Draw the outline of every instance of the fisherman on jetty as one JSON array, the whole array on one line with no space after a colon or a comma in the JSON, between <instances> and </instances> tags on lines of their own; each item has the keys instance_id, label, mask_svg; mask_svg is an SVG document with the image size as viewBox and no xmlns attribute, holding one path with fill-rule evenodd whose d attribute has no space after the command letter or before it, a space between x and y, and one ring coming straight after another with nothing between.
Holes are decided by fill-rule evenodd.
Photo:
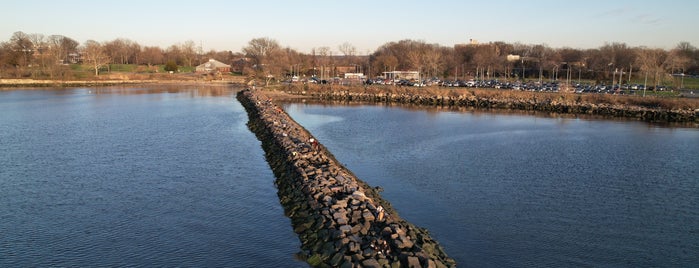
<instances>
[{"instance_id":1,"label":"fisherman on jetty","mask_svg":"<svg viewBox=\"0 0 699 268\"><path fill-rule=\"evenodd\" d=\"M311 143L312 148L314 151L318 151L319 144L318 143L316 139L312 138L310 138L309 141L310 145Z\"/></svg>"}]
</instances>

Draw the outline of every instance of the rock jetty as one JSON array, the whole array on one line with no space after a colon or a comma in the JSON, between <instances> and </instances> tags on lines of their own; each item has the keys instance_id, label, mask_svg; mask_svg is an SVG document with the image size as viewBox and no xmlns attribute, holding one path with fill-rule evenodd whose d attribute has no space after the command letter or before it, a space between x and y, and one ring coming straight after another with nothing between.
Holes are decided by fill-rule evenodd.
<instances>
[{"instance_id":1,"label":"rock jetty","mask_svg":"<svg viewBox=\"0 0 699 268\"><path fill-rule=\"evenodd\" d=\"M568 99L544 97L523 98L511 97L484 97L473 95L450 96L446 95L434 95L426 93L420 93L358 92L340 90L336 91L308 92L287 92L291 94L306 96L323 101L383 103L409 104L423 106L456 107L469 107L483 109L499 109L546 112L551 113L588 115L634 119L649 122L684 123L699 123L699 109L678 109L674 110L668 109L643 107L631 105L618 105L602 103L593 103L581 101L577 99Z\"/></svg>"},{"instance_id":2,"label":"rock jetty","mask_svg":"<svg viewBox=\"0 0 699 268\"><path fill-rule=\"evenodd\" d=\"M386 200L381 199L377 188L372 188L339 163L310 133L292 119L270 99L258 91L242 90L236 96L249 114L248 125L262 143L267 160L275 175L280 201L302 243L300 257L313 267L455 267L455 261L447 256L444 250L429 234L427 230L414 226L400 217Z\"/></svg>"}]
</instances>

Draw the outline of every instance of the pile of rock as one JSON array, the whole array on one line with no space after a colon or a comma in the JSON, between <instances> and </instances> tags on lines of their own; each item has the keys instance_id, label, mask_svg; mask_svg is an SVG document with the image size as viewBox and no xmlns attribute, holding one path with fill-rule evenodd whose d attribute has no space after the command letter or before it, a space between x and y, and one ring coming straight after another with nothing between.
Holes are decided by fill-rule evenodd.
<instances>
[{"instance_id":1,"label":"pile of rock","mask_svg":"<svg viewBox=\"0 0 699 268\"><path fill-rule=\"evenodd\" d=\"M307 131L290 118L284 111L258 92L245 90L238 93L238 98L248 112L251 121L247 124L262 142L267 159L277 178L278 195L287 215L291 218L293 227L302 242L302 252L300 256L313 266L321 267L455 267L455 261L448 257L440 245L430 237L428 232L401 219L387 202L381 198L376 189L370 187L337 162L331 154Z\"/></svg>"},{"instance_id":2,"label":"pile of rock","mask_svg":"<svg viewBox=\"0 0 699 268\"><path fill-rule=\"evenodd\" d=\"M636 119L651 122L699 122L699 112L691 109L679 110L671 110L656 108L650 108L627 105L600 104L580 102L559 102L545 98L525 99L501 97L480 97L471 95L465 96L440 96L425 94L360 93L345 91L329 91L320 93L314 93L310 95L318 99L328 101L338 101L375 102L409 104L431 106L447 106L504 109L511 109L529 111L593 115Z\"/></svg>"}]
</instances>

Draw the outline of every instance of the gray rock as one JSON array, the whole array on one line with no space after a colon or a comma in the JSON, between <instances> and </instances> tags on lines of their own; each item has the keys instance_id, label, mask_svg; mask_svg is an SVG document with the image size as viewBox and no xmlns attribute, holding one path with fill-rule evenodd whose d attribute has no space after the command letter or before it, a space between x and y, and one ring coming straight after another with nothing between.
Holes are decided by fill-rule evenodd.
<instances>
[{"instance_id":1,"label":"gray rock","mask_svg":"<svg viewBox=\"0 0 699 268\"><path fill-rule=\"evenodd\" d=\"M351 196L352 198L360 201L364 201L366 198L365 194L362 192L358 191L354 191Z\"/></svg>"},{"instance_id":2,"label":"gray rock","mask_svg":"<svg viewBox=\"0 0 699 268\"><path fill-rule=\"evenodd\" d=\"M375 220L375 217L372 212L367 209L362 212L362 216L366 222L371 222Z\"/></svg>"},{"instance_id":3,"label":"gray rock","mask_svg":"<svg viewBox=\"0 0 699 268\"><path fill-rule=\"evenodd\" d=\"M376 259L370 258L371 259L366 259L362 261L362 266L368 268L380 268L382 267Z\"/></svg>"},{"instance_id":4,"label":"gray rock","mask_svg":"<svg viewBox=\"0 0 699 268\"><path fill-rule=\"evenodd\" d=\"M361 250L360 244L355 242L349 242L348 247L348 251L354 253L359 253Z\"/></svg>"},{"instance_id":5,"label":"gray rock","mask_svg":"<svg viewBox=\"0 0 699 268\"><path fill-rule=\"evenodd\" d=\"M412 240L407 237L402 235L396 240L396 246L401 249L409 249L413 247L414 243Z\"/></svg>"},{"instance_id":6,"label":"gray rock","mask_svg":"<svg viewBox=\"0 0 699 268\"><path fill-rule=\"evenodd\" d=\"M352 234L356 234L360 233L361 229L362 229L363 225L359 224L354 224L356 225L352 226L351 231Z\"/></svg>"},{"instance_id":7,"label":"gray rock","mask_svg":"<svg viewBox=\"0 0 699 268\"><path fill-rule=\"evenodd\" d=\"M351 232L352 228L350 225L343 225L339 227L339 230L343 232L343 233L347 233Z\"/></svg>"},{"instance_id":8,"label":"gray rock","mask_svg":"<svg viewBox=\"0 0 699 268\"><path fill-rule=\"evenodd\" d=\"M334 267L335 267L339 266L344 259L344 253L340 252L336 252L331 258L329 262L330 265Z\"/></svg>"},{"instance_id":9,"label":"gray rock","mask_svg":"<svg viewBox=\"0 0 699 268\"><path fill-rule=\"evenodd\" d=\"M332 205L332 208L335 209L346 208L348 200L346 199L340 199L335 201L335 204Z\"/></svg>"},{"instance_id":10,"label":"gray rock","mask_svg":"<svg viewBox=\"0 0 699 268\"><path fill-rule=\"evenodd\" d=\"M419 258L412 256L411 256L407 258L407 266L405 267L414 268L422 268L421 264L420 263Z\"/></svg>"}]
</instances>

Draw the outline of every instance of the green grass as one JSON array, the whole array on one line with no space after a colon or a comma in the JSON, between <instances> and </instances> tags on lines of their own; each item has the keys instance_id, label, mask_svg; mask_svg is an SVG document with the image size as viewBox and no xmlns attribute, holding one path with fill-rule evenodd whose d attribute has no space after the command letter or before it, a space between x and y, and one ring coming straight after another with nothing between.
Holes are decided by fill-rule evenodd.
<instances>
[{"instance_id":1,"label":"green grass","mask_svg":"<svg viewBox=\"0 0 699 268\"><path fill-rule=\"evenodd\" d=\"M138 66L139 65L131 64L110 64L110 70L113 72L135 72Z\"/></svg>"}]
</instances>

